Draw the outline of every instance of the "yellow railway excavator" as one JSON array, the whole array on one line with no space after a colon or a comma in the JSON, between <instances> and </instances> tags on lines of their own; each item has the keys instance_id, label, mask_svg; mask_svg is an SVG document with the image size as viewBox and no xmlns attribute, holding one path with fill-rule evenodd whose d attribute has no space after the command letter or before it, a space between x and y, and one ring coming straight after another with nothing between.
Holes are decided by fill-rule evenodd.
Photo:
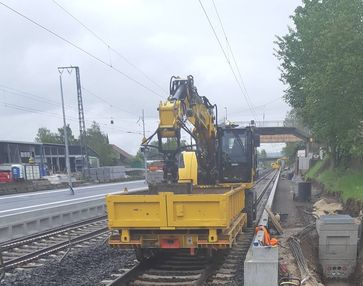
<instances>
[{"instance_id":1,"label":"yellow railway excavator","mask_svg":"<svg viewBox=\"0 0 363 286\"><path fill-rule=\"evenodd\" d=\"M282 163L283 161L287 162L288 160L288 158L284 156L285 157L282 157L271 163L271 168L274 169L280 169L280 168L283 163Z\"/></svg>"},{"instance_id":2,"label":"yellow railway excavator","mask_svg":"<svg viewBox=\"0 0 363 286\"><path fill-rule=\"evenodd\" d=\"M191 75L186 78L172 77L170 83L170 95L165 102L161 102L158 109L160 123L154 134L143 141L142 148L157 148L164 158L163 183L150 184L147 191L135 193L127 193L107 195L106 199L108 215L108 225L111 233L108 244L117 247L135 248L138 259L149 256L159 249L172 249L183 248L190 249L191 253L200 248L218 249L230 247L245 225L252 225L254 217L254 202L255 196L252 190L256 172L256 149L259 145L259 137L253 124L242 128L231 124L218 126L217 106L211 104L207 98L199 95ZM185 132L191 136L193 144L184 147L181 143L181 132ZM151 139L157 136L158 146L150 145Z\"/></svg>"}]
</instances>

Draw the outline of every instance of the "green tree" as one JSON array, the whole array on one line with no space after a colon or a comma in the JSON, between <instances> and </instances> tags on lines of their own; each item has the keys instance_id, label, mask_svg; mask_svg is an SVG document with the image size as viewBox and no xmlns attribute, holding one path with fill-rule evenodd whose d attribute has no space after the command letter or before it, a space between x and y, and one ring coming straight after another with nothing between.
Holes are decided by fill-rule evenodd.
<instances>
[{"instance_id":1,"label":"green tree","mask_svg":"<svg viewBox=\"0 0 363 286\"><path fill-rule=\"evenodd\" d=\"M145 164L144 160L144 156L143 152L139 149L136 155L131 162L131 167L136 168L143 168Z\"/></svg>"},{"instance_id":2,"label":"green tree","mask_svg":"<svg viewBox=\"0 0 363 286\"><path fill-rule=\"evenodd\" d=\"M52 132L48 129L44 127L40 127L42 128L39 128L35 139L36 142L46 143L61 144L65 144L64 139L64 127L58 128L58 133L54 133ZM74 137L71 127L67 124L67 130L68 142L70 145L74 144L78 144L78 140Z\"/></svg>"},{"instance_id":3,"label":"green tree","mask_svg":"<svg viewBox=\"0 0 363 286\"><path fill-rule=\"evenodd\" d=\"M265 160L263 160L267 158L267 153L265 149L260 149L262 150L257 150L257 155L259 162L259 166L261 167L265 167L265 168L269 166L269 162L268 162Z\"/></svg>"},{"instance_id":4,"label":"green tree","mask_svg":"<svg viewBox=\"0 0 363 286\"><path fill-rule=\"evenodd\" d=\"M90 128L87 129L86 134L87 145L91 148L99 155L100 163L100 164L104 166L108 166L117 164L117 155L114 151L111 146L108 142L108 136L102 132L100 126L97 122L93 122Z\"/></svg>"},{"instance_id":5,"label":"green tree","mask_svg":"<svg viewBox=\"0 0 363 286\"><path fill-rule=\"evenodd\" d=\"M335 0L304 0L302 6L297 7L292 17L295 27L289 29L289 33L282 37L278 37L276 54L281 63L281 79L288 87L285 92L285 99L294 109L298 110L299 114L312 132L315 138L320 141L326 143L336 164L362 149L356 146L362 143L359 141L361 127L363 102L363 4L362 0L351 0L347 1Z\"/></svg>"},{"instance_id":6,"label":"green tree","mask_svg":"<svg viewBox=\"0 0 363 286\"><path fill-rule=\"evenodd\" d=\"M282 153L282 154L288 158L289 165L296 161L297 151L303 149L305 149L305 143L303 142L288 142L284 148L283 146Z\"/></svg>"},{"instance_id":7,"label":"green tree","mask_svg":"<svg viewBox=\"0 0 363 286\"><path fill-rule=\"evenodd\" d=\"M287 113L287 114L284 120L284 126L289 127L294 127L302 131L305 131L308 135L310 132L310 131L304 122L301 112L303 112L301 110L294 108Z\"/></svg>"},{"instance_id":8,"label":"green tree","mask_svg":"<svg viewBox=\"0 0 363 286\"><path fill-rule=\"evenodd\" d=\"M59 144L62 142L60 142L58 134L54 133L53 133L48 129L44 127L40 127L42 128L39 128L37 134L35 138L35 141L41 143L54 143Z\"/></svg>"},{"instance_id":9,"label":"green tree","mask_svg":"<svg viewBox=\"0 0 363 286\"><path fill-rule=\"evenodd\" d=\"M259 153L260 158L265 158L263 159L267 158L267 153L265 149L262 149Z\"/></svg>"},{"instance_id":10,"label":"green tree","mask_svg":"<svg viewBox=\"0 0 363 286\"><path fill-rule=\"evenodd\" d=\"M69 145L74 145L79 143L77 139L74 138L73 132L71 128L68 123L67 127L67 136ZM58 128L58 135L59 141L61 144L65 144L64 137L64 128L62 127L60 128Z\"/></svg>"}]
</instances>

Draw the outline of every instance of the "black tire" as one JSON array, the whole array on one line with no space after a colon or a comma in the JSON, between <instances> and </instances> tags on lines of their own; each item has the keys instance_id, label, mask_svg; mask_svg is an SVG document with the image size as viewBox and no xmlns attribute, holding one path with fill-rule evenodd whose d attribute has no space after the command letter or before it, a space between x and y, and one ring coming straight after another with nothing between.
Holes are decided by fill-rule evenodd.
<instances>
[{"instance_id":1,"label":"black tire","mask_svg":"<svg viewBox=\"0 0 363 286\"><path fill-rule=\"evenodd\" d=\"M255 202L254 198L255 196L253 191L251 190L246 190L245 195L245 211L247 215L247 227L251 227L253 226L255 215L256 217L255 210Z\"/></svg>"}]
</instances>

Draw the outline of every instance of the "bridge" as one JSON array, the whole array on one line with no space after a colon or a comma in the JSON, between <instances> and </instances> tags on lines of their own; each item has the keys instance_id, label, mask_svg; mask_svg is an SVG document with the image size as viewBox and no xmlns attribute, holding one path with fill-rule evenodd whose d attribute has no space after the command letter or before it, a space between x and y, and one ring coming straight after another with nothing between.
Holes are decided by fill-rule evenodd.
<instances>
[{"instance_id":1,"label":"bridge","mask_svg":"<svg viewBox=\"0 0 363 286\"><path fill-rule=\"evenodd\" d=\"M284 121L255 121L255 124L258 128L258 132L260 135L260 143L285 143L292 142L309 141L310 137L308 133L304 130L299 129L293 126L288 126L284 125ZM233 122L241 126L247 126L252 123L245 121L238 122Z\"/></svg>"},{"instance_id":2,"label":"bridge","mask_svg":"<svg viewBox=\"0 0 363 286\"><path fill-rule=\"evenodd\" d=\"M269 156L267 153L267 157L258 157L258 161L263 162L268 162L275 161L281 158L284 155L276 156Z\"/></svg>"}]
</instances>

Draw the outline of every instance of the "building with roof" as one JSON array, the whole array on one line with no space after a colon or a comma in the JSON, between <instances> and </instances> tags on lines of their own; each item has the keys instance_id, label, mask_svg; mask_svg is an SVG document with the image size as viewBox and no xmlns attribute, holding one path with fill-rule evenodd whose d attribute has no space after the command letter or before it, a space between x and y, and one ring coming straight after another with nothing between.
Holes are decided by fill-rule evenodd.
<instances>
[{"instance_id":1,"label":"building with roof","mask_svg":"<svg viewBox=\"0 0 363 286\"><path fill-rule=\"evenodd\" d=\"M0 141L0 165L9 164L14 164L29 163L29 159L34 159L34 163L40 165L42 170L46 170L50 173L64 173L66 169L65 156L65 145L63 144L29 142L9 141ZM69 148L70 166L72 172L79 171L79 158L83 162L82 158L81 145L70 145ZM99 157L95 151L88 147L88 155L97 158Z\"/></svg>"},{"instance_id":2,"label":"building with roof","mask_svg":"<svg viewBox=\"0 0 363 286\"><path fill-rule=\"evenodd\" d=\"M134 158L134 156L133 156L122 149L116 145L112 144L110 144L113 150L118 156L118 160L120 165L130 165L132 161Z\"/></svg>"}]
</instances>

